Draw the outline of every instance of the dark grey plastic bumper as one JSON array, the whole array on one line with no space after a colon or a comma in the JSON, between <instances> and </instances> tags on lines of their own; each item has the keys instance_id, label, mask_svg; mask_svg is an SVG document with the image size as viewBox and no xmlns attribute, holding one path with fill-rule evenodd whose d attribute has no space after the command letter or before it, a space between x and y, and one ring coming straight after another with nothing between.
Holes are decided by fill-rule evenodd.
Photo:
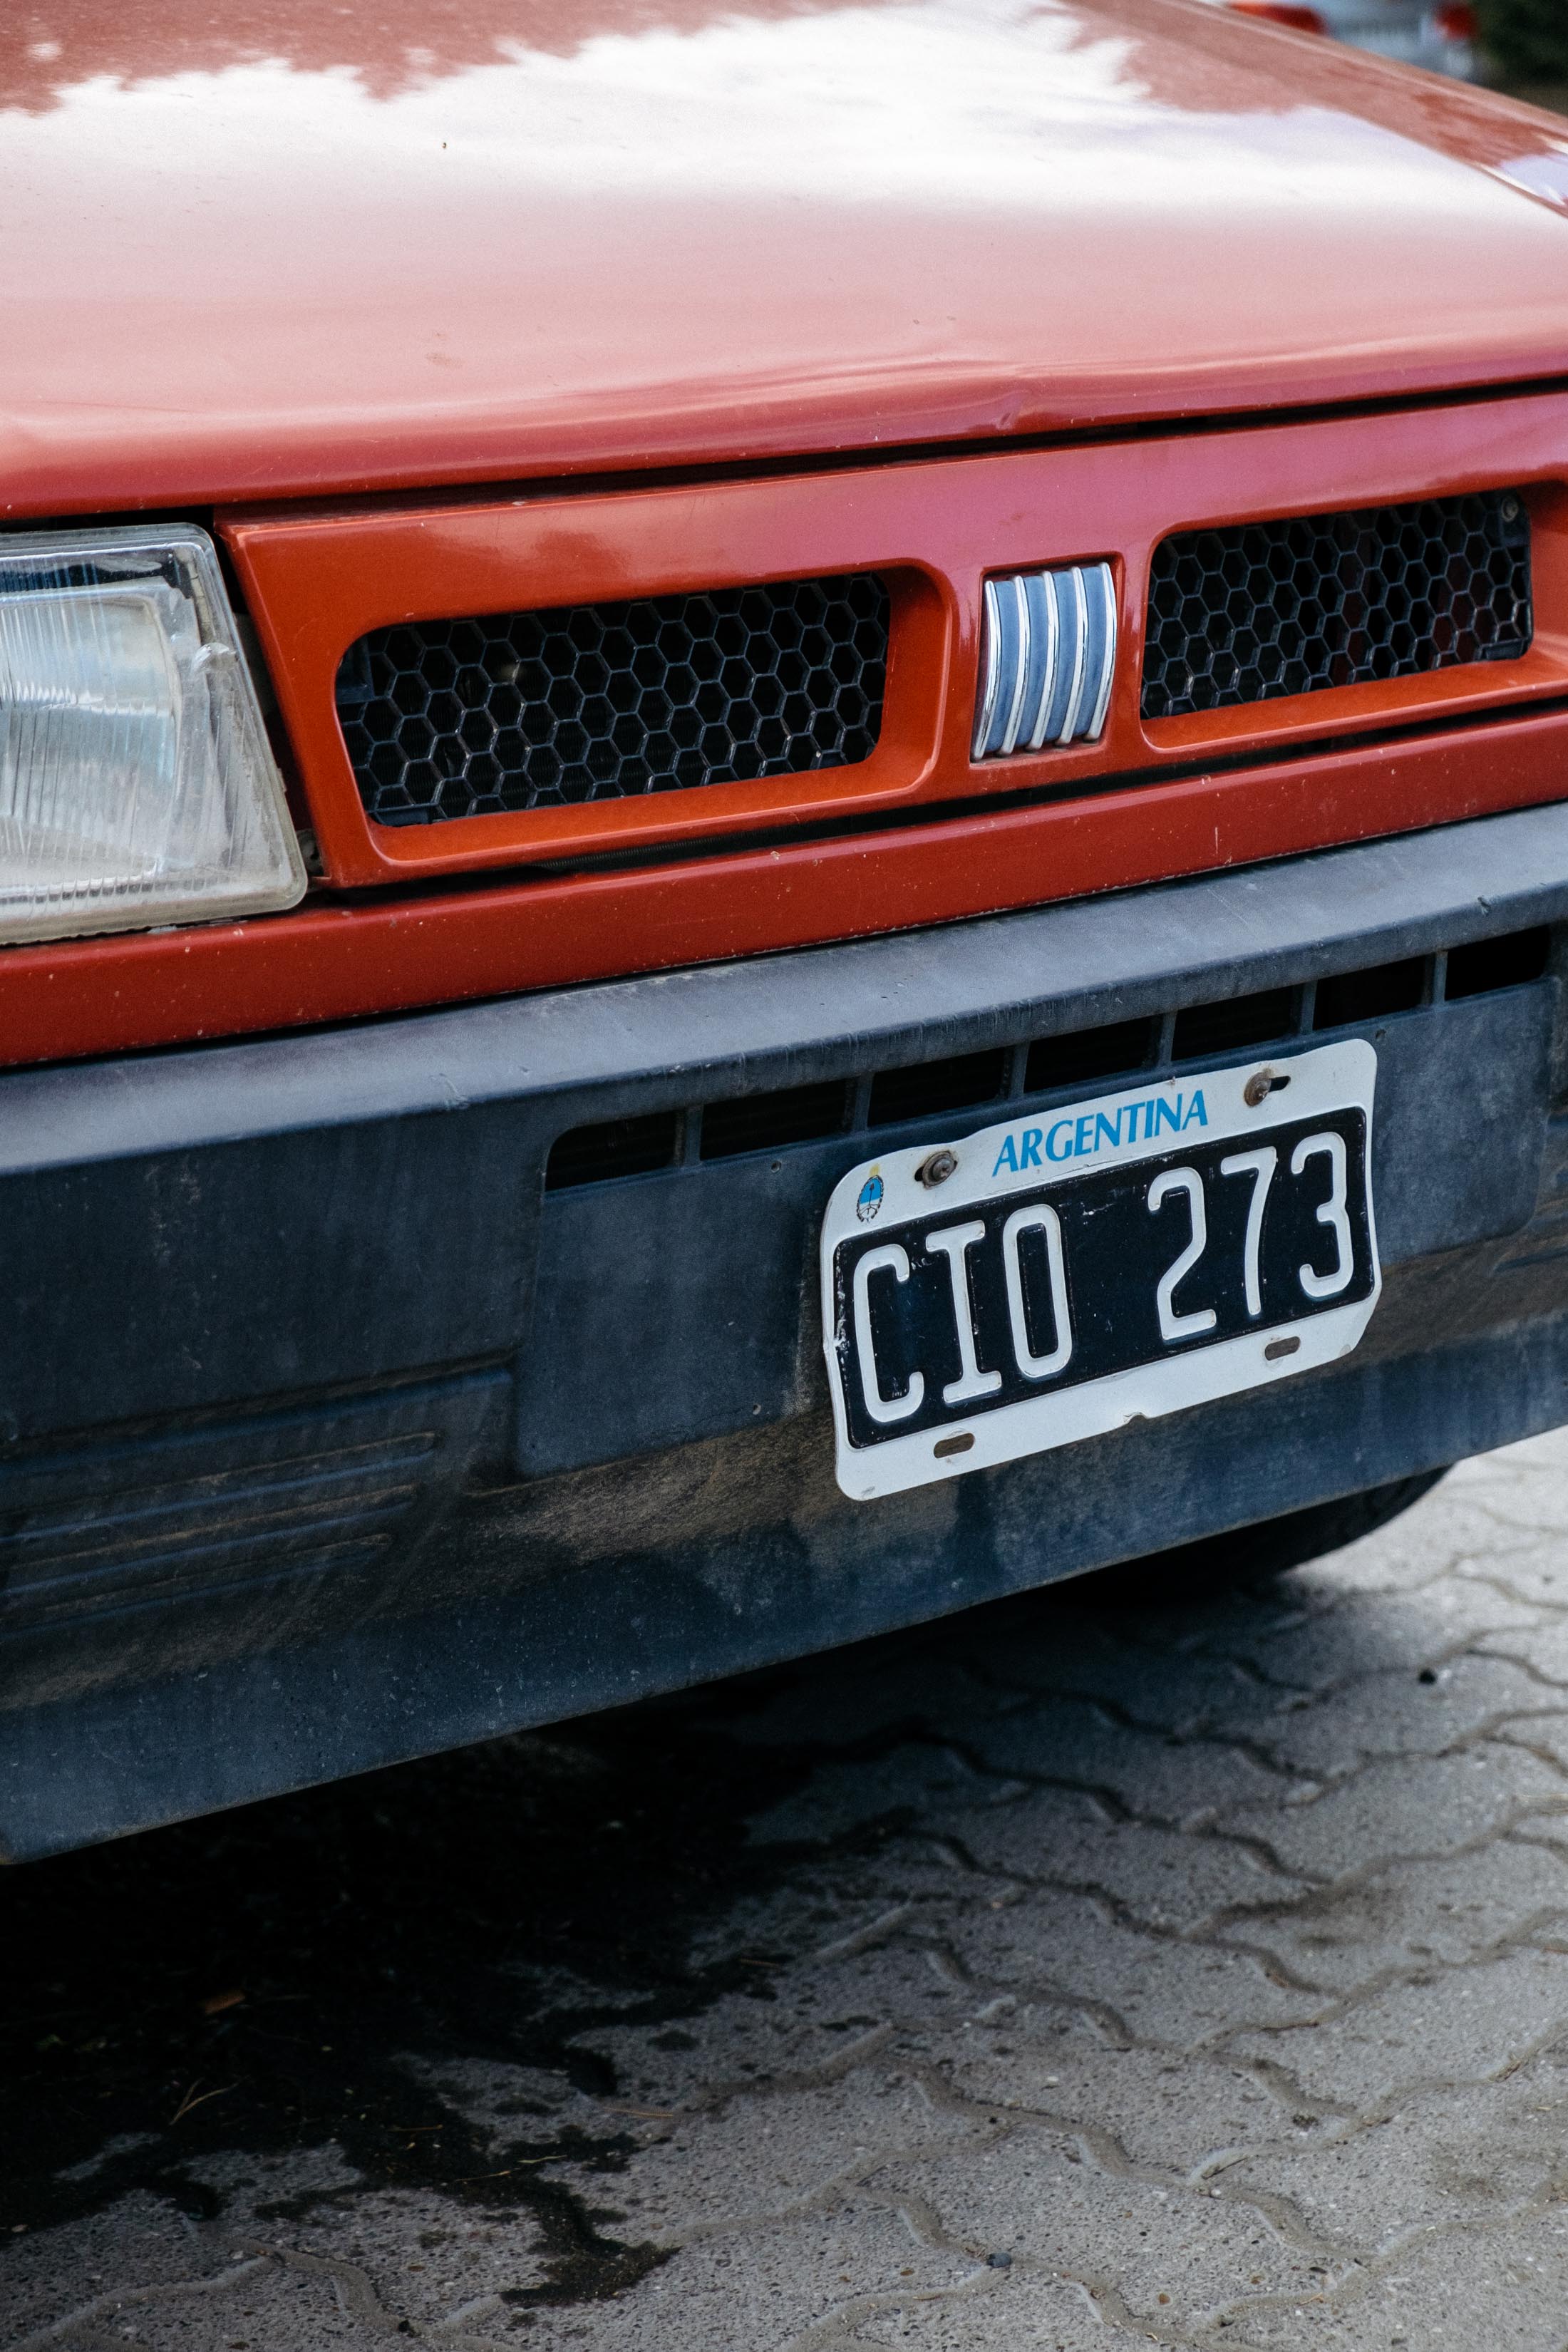
<instances>
[{"instance_id":1,"label":"dark grey plastic bumper","mask_svg":"<svg viewBox=\"0 0 1568 2352\"><path fill-rule=\"evenodd\" d=\"M0 1846L26 1856L806 1651L1415 1471L1568 1419L1568 1150L1555 1114L1563 1047L1553 975L1366 1024L1380 1056L1373 1168L1387 1289L1363 1349L1332 1371L879 1506L850 1506L835 1488L812 1278L817 1217L837 1177L877 1146L857 1132L545 1193L551 1141L579 1125L938 1059L1289 984L1306 992L1320 979L1568 919L1568 809L1554 806L1231 875L916 934L339 1031L0 1078ZM888 1145L988 1123L994 1107L878 1130Z\"/></svg>"}]
</instances>

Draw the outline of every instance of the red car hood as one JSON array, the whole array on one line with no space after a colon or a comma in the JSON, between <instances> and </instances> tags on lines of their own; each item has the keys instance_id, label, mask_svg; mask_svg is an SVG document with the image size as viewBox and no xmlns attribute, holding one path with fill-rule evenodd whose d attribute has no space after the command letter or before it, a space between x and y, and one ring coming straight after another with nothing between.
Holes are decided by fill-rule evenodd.
<instances>
[{"instance_id":1,"label":"red car hood","mask_svg":"<svg viewBox=\"0 0 1568 2352\"><path fill-rule=\"evenodd\" d=\"M0 509L17 516L767 457L1122 425L1136 421L1429 391L1568 374L1568 157L1548 117L1182 0L892 0L839 6L831 0L393 0L343 13L315 0L23 0L0 32Z\"/></svg>"}]
</instances>

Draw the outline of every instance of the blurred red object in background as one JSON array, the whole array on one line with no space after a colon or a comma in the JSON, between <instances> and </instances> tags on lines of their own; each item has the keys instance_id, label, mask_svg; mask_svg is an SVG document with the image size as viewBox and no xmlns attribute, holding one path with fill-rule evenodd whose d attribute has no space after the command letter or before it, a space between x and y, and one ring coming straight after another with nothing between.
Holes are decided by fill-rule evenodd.
<instances>
[{"instance_id":1,"label":"blurred red object in background","mask_svg":"<svg viewBox=\"0 0 1568 2352\"><path fill-rule=\"evenodd\" d=\"M1324 20L1317 9L1305 5L1294 5L1294 0L1228 0L1228 4L1235 12L1268 20L1300 31L1321 35L1328 31Z\"/></svg>"},{"instance_id":2,"label":"blurred red object in background","mask_svg":"<svg viewBox=\"0 0 1568 2352\"><path fill-rule=\"evenodd\" d=\"M1293 33L1326 33L1328 27L1315 7L1295 7L1295 0L1229 0L1232 9L1242 16L1268 16L1270 24L1289 24Z\"/></svg>"}]
</instances>

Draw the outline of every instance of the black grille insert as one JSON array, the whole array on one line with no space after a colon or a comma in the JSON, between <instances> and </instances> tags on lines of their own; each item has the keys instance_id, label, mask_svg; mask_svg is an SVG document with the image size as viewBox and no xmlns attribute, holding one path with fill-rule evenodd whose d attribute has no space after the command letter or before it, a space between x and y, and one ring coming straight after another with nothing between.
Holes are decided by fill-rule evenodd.
<instances>
[{"instance_id":1,"label":"black grille insert","mask_svg":"<svg viewBox=\"0 0 1568 2352\"><path fill-rule=\"evenodd\" d=\"M1434 1003L1499 991L1539 980L1548 967L1552 935L1544 926L1452 948L1445 959L1421 955L1320 980L1309 1012L1307 982L1181 1009L1173 1015L1170 1052L1160 1052L1163 1020L1155 1015L1034 1041L1026 1051L1002 1047L869 1075L869 1081L825 1080L702 1106L700 1160L723 1160L893 1124L939 1118L1006 1099L1088 1092L1097 1081L1263 1046L1296 1050L1303 1033L1367 1024ZM550 1155L545 1183L552 1189L668 1170L676 1163L683 1130L679 1112L661 1113L571 1130L558 1139Z\"/></svg>"},{"instance_id":2,"label":"black grille insert","mask_svg":"<svg viewBox=\"0 0 1568 2352\"><path fill-rule=\"evenodd\" d=\"M1532 636L1530 521L1517 494L1500 491L1196 531L1167 539L1156 549L1152 566L1142 706L1145 719L1167 718L1523 655Z\"/></svg>"},{"instance_id":3,"label":"black grille insert","mask_svg":"<svg viewBox=\"0 0 1568 2352\"><path fill-rule=\"evenodd\" d=\"M588 606L385 626L359 640L342 659L336 688L337 709L363 805L375 823L395 826L564 805L855 764L869 757L880 732L889 629L888 589L877 575L858 574Z\"/></svg>"}]
</instances>

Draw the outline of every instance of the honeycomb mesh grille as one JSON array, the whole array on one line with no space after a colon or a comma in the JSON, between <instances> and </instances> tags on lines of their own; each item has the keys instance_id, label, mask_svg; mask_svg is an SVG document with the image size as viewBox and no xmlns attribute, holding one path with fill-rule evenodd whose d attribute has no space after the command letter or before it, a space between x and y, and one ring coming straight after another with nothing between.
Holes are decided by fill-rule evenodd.
<instances>
[{"instance_id":1,"label":"honeycomb mesh grille","mask_svg":"<svg viewBox=\"0 0 1568 2352\"><path fill-rule=\"evenodd\" d=\"M336 688L339 716L365 810L380 824L408 825L485 814L547 808L853 764L869 757L880 730L889 637L889 593L877 575L858 574L595 605L388 626L361 638L343 658Z\"/></svg>"},{"instance_id":2,"label":"honeycomb mesh grille","mask_svg":"<svg viewBox=\"0 0 1568 2352\"><path fill-rule=\"evenodd\" d=\"M1530 520L1516 494L1495 492L1198 531L1168 539L1157 548L1152 563L1142 684L1142 716L1160 719L1520 656L1529 648L1531 634Z\"/></svg>"}]
</instances>

